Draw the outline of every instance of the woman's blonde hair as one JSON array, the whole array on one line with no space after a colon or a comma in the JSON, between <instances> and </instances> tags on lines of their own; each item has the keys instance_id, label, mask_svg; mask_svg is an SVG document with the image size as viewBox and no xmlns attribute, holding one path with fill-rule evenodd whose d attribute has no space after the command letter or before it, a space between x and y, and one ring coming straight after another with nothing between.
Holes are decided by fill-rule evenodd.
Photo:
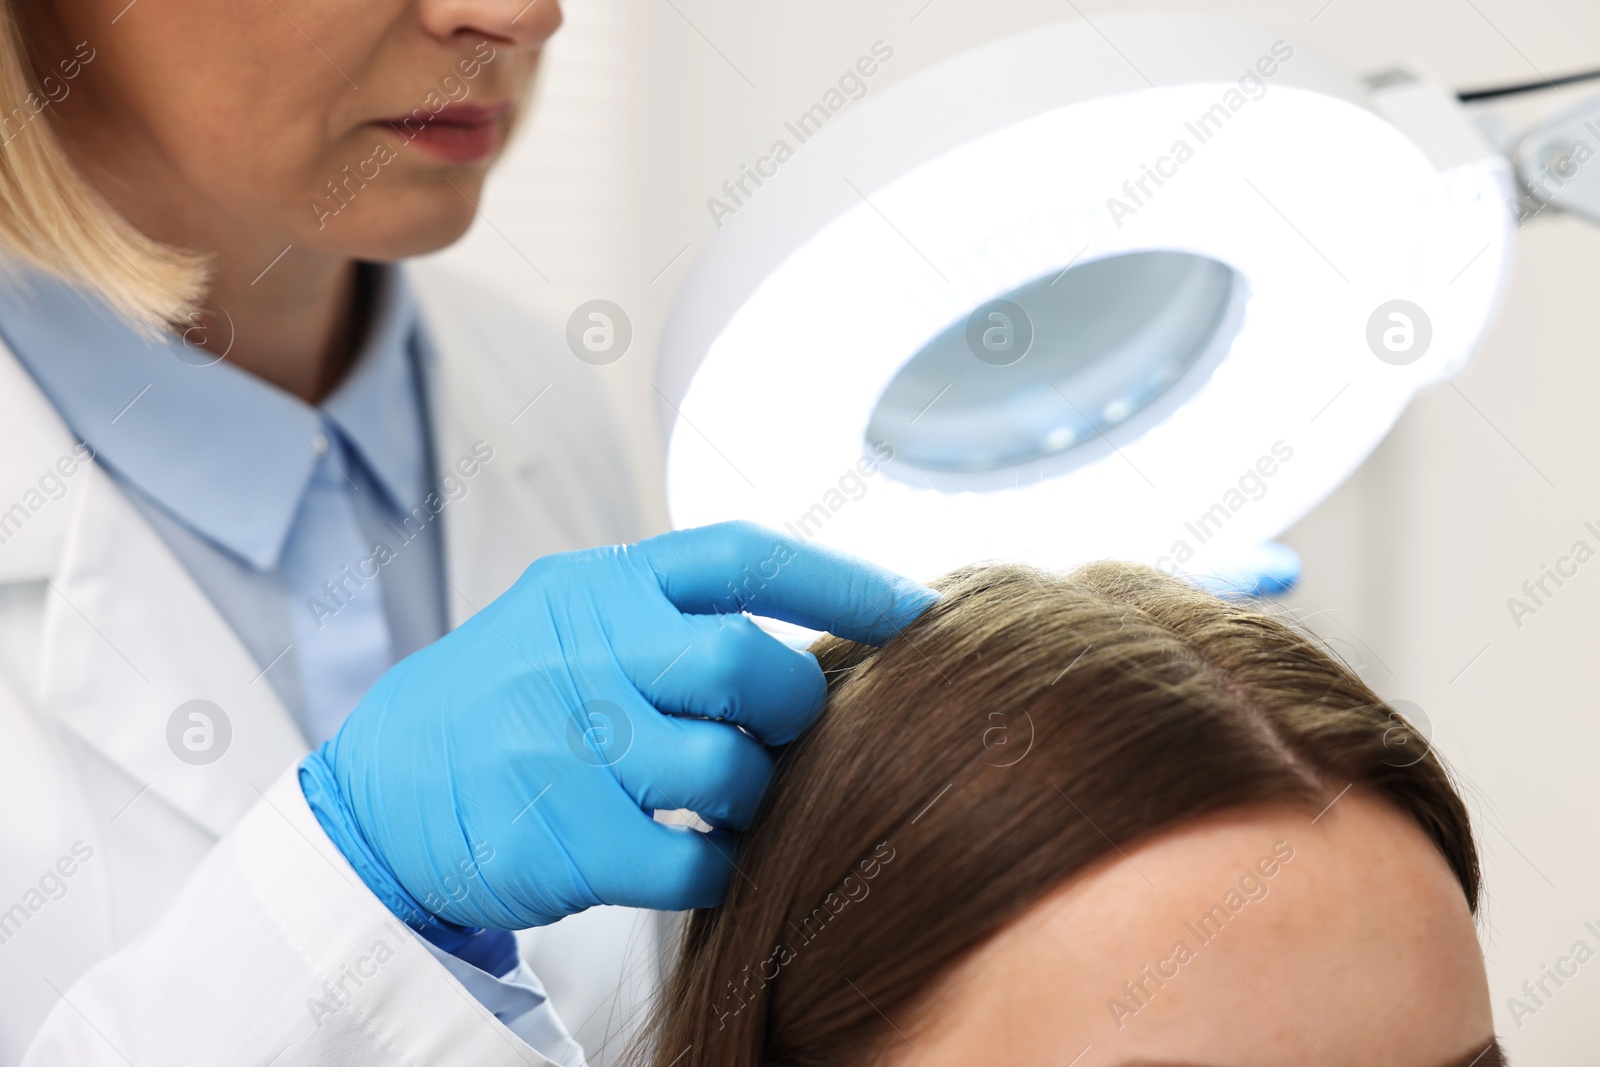
<instances>
[{"instance_id":1,"label":"woman's blonde hair","mask_svg":"<svg viewBox=\"0 0 1600 1067\"><path fill-rule=\"evenodd\" d=\"M207 283L205 262L199 255L158 242L141 232L111 206L79 169L50 113L52 102L65 96L67 81L54 68L42 72L31 58L20 0L0 0L0 269L15 277L25 268L43 272L97 295L130 322L151 335L188 319L202 301ZM92 48L87 57L62 57L62 63L92 62Z\"/></svg>"}]
</instances>

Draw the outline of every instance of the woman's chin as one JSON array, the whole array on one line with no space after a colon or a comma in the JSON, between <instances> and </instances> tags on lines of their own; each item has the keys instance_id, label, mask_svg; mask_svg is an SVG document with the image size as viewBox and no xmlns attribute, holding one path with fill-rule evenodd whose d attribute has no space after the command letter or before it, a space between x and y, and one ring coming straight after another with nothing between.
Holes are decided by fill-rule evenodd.
<instances>
[{"instance_id":1,"label":"woman's chin","mask_svg":"<svg viewBox=\"0 0 1600 1067\"><path fill-rule=\"evenodd\" d=\"M304 244L354 259L387 262L435 252L454 244L469 230L476 215L476 204L482 191L483 173L464 169L463 174L404 189L379 190L369 186L344 199L329 195L313 202Z\"/></svg>"}]
</instances>

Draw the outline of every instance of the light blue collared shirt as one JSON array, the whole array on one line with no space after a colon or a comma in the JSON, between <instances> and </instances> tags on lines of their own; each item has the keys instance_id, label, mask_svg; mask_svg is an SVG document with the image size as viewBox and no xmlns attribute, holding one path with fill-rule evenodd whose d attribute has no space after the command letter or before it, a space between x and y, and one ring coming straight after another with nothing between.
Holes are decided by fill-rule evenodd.
<instances>
[{"instance_id":1,"label":"light blue collared shirt","mask_svg":"<svg viewBox=\"0 0 1600 1067\"><path fill-rule=\"evenodd\" d=\"M76 435L87 442L232 627L313 746L333 731L316 677L304 677L294 646L295 612L326 612L338 594L292 588L283 562L296 555L297 517L326 454L347 480L361 535L395 549L377 573L391 664L440 637L448 630L439 524L417 520L435 486L426 399L432 358L412 295L398 269L362 264L362 282L374 301L372 318L356 361L343 383L317 408L183 339L147 341L93 298L51 279L31 274L20 289L0 284L0 333ZM566 1067L583 1064L583 1050L568 1036L534 975L521 961L508 935L495 935L458 959L429 944L429 949L485 1007L535 1049ZM336 625L321 640L341 640Z\"/></svg>"},{"instance_id":2,"label":"light blue collared shirt","mask_svg":"<svg viewBox=\"0 0 1600 1067\"><path fill-rule=\"evenodd\" d=\"M369 282L377 287L373 323L352 372L319 409L186 341L146 341L98 303L51 279L30 276L25 293L0 285L0 332L75 433L84 439L166 541L244 643L312 745L324 740L310 727L289 612L310 610L287 586L280 567L294 523L326 445L325 418L342 437L357 512L369 540L396 543L399 522L424 502L433 482L416 309L398 272L370 269ZM439 533L431 523L378 574L395 661L443 635L447 628Z\"/></svg>"}]
</instances>

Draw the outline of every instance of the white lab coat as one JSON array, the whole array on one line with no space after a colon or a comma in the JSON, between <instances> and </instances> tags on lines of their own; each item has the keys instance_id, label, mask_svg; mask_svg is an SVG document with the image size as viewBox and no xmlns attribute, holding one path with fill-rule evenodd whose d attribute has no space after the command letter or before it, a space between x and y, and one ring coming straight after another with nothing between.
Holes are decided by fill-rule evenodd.
<instances>
[{"instance_id":1,"label":"white lab coat","mask_svg":"<svg viewBox=\"0 0 1600 1067\"><path fill-rule=\"evenodd\" d=\"M0 553L0 1027L0 1064L509 1064L548 1063L511 1037L369 893L321 831L299 792L294 768L307 748L258 665L108 473L91 462L64 479L64 495L46 475L74 447L75 439L11 353L0 347L0 514L20 503ZM495 454L441 512L452 626L495 598L538 555L643 537L642 480L619 446L618 419L587 366L567 351L562 331L431 267L408 268L439 357L432 409L437 463L446 467L486 440ZM179 705L199 698L222 707L233 729L226 755L208 766L189 766L168 749L168 720ZM616 985L622 963L611 949L584 960L600 986Z\"/></svg>"}]
</instances>

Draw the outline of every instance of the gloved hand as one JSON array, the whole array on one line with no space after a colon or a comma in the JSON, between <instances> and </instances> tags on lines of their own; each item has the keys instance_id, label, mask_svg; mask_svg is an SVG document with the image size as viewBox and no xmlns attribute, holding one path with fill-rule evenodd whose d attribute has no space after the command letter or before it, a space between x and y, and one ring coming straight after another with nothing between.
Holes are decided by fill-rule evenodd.
<instances>
[{"instance_id":1,"label":"gloved hand","mask_svg":"<svg viewBox=\"0 0 1600 1067\"><path fill-rule=\"evenodd\" d=\"M1222 599L1237 600L1277 596L1290 592L1297 587L1302 573L1302 562L1297 552L1282 543L1265 543L1237 553L1232 559L1208 572L1194 577L1192 581L1199 587Z\"/></svg>"},{"instance_id":2,"label":"gloved hand","mask_svg":"<svg viewBox=\"0 0 1600 1067\"><path fill-rule=\"evenodd\" d=\"M546 557L533 563L509 591L450 634L386 672L331 739L301 765L301 786L321 824L368 885L397 915L444 947L464 928L519 929L542 925L602 903L675 910L716 905L735 871L736 831L750 825L774 768L767 746L790 742L822 709L826 684L815 658L763 633L742 610L876 644L891 638L936 599L934 591L859 560L745 523L726 523L618 546ZM708 833L657 823L650 812L689 808L718 829Z\"/></svg>"}]
</instances>

